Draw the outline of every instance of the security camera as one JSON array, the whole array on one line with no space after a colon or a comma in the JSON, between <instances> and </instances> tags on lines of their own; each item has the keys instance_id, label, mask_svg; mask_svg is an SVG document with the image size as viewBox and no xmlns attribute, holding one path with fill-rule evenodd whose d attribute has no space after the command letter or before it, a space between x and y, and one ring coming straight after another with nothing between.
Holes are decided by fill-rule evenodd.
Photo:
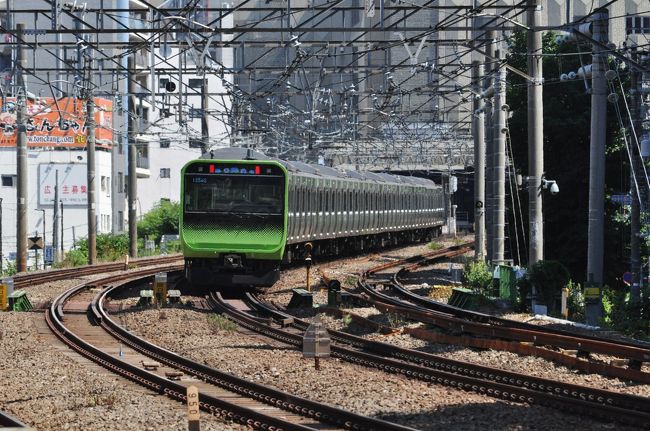
<instances>
[{"instance_id":1,"label":"security camera","mask_svg":"<svg viewBox=\"0 0 650 431\"><path fill-rule=\"evenodd\" d=\"M548 180L543 177L542 178L540 188L549 190L552 195L558 194L559 192L559 186L558 186L556 181L554 180Z\"/></svg>"}]
</instances>

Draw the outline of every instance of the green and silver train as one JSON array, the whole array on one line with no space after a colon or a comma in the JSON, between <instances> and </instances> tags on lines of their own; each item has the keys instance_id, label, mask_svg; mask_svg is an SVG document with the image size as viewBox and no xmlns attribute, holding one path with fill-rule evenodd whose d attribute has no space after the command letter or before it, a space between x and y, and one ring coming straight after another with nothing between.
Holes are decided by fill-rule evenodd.
<instances>
[{"instance_id":1,"label":"green and silver train","mask_svg":"<svg viewBox=\"0 0 650 431\"><path fill-rule=\"evenodd\" d=\"M335 255L345 251L361 251L388 245L429 240L440 233L445 219L444 199L441 187L427 179L366 172L341 171L327 167L273 159L249 150L229 148L213 152L204 158L189 162L182 168L180 237L185 259L185 277L195 285L221 285L270 286L278 279L280 262L304 258L304 244L312 243L312 255Z\"/></svg>"}]
</instances>

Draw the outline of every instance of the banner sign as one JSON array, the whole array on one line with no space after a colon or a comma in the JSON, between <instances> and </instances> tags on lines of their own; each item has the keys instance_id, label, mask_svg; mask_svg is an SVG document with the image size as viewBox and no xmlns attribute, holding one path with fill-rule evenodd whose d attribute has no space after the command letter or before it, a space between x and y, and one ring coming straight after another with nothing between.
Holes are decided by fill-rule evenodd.
<instances>
[{"instance_id":1,"label":"banner sign","mask_svg":"<svg viewBox=\"0 0 650 431\"><path fill-rule=\"evenodd\" d=\"M55 195L56 177L56 172L58 169L59 185L59 200L63 202L64 206L73 205L83 206L87 205L87 169L86 164L51 164L39 164L38 171L38 203L39 207L50 207L53 203Z\"/></svg>"},{"instance_id":2,"label":"banner sign","mask_svg":"<svg viewBox=\"0 0 650 431\"><path fill-rule=\"evenodd\" d=\"M86 101L74 98L61 98L56 101L52 98L39 98L35 101L27 100L27 108L26 131L28 147L53 147L82 148L86 146L87 131L86 126ZM111 147L113 137L112 128L112 101L95 97L96 146L106 148ZM0 104L0 147L15 147L17 136L17 106L15 97L6 98L6 105Z\"/></svg>"}]
</instances>

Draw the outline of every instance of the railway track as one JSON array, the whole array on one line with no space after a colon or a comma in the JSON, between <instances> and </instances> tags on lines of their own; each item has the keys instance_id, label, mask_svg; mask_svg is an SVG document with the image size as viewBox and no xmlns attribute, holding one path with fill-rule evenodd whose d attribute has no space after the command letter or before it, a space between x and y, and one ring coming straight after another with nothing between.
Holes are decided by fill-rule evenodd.
<instances>
[{"instance_id":1,"label":"railway track","mask_svg":"<svg viewBox=\"0 0 650 431\"><path fill-rule=\"evenodd\" d=\"M88 289L86 285L79 285L57 298L47 312L48 324L63 341L76 351L102 365L110 370L157 392L181 401L185 400L186 386L193 385L199 388L202 409L225 419L244 424L256 429L273 430L342 430L346 429L363 430L383 430L406 431L410 428L348 412L337 408L293 396L265 386L243 380L182 357L152 344L128 332L113 320L104 309L106 298L121 287L114 285L98 293ZM156 270L141 270L136 274L123 275L122 282L137 276L141 278L152 275ZM181 375L190 377L175 382L170 378ZM115 283L115 278L101 280L102 284ZM146 370L156 363L155 370ZM91 326L89 318L97 325Z\"/></svg>"},{"instance_id":2,"label":"railway track","mask_svg":"<svg viewBox=\"0 0 650 431\"><path fill-rule=\"evenodd\" d=\"M534 377L483 366L456 361L417 351L400 348L390 344L371 341L345 333L330 330L332 356L353 363L434 383L474 392L509 401L543 405L572 413L584 414L607 421L614 421L646 428L650 427L650 399ZM216 310L226 314L243 327L300 349L304 332L309 322L298 319L259 301L255 296L248 294L245 299L225 300L217 293L211 296L211 301Z\"/></svg>"},{"instance_id":3,"label":"railway track","mask_svg":"<svg viewBox=\"0 0 650 431\"><path fill-rule=\"evenodd\" d=\"M519 322L467 310L445 304L417 295L403 286L399 280L404 274L438 259L451 256L457 251L466 250L466 244L451 250L440 250L437 255L431 253L385 264L371 269L362 275L357 285L363 294L360 298L383 312L398 314L449 331L446 335L420 328L404 328L403 332L428 341L464 345L470 347L504 350L519 354L539 356L579 370L644 383L650 383L650 373L641 371L642 363L650 361L650 347L646 344L615 340ZM627 360L628 367L585 360L591 352ZM378 273L394 267L402 267L394 274L374 277ZM575 356L562 353L561 350L572 350L576 352ZM548 349L542 346L549 346L557 350Z\"/></svg>"},{"instance_id":4,"label":"railway track","mask_svg":"<svg viewBox=\"0 0 650 431\"><path fill-rule=\"evenodd\" d=\"M14 276L14 288L19 289L28 286L48 282L56 281L68 278L77 278L82 276L112 272L125 270L130 268L145 267L157 265L168 265L183 259L180 254L143 258L132 260L128 263L124 262L115 262L69 268L54 269L50 270L32 273L22 273Z\"/></svg>"},{"instance_id":5,"label":"railway track","mask_svg":"<svg viewBox=\"0 0 650 431\"><path fill-rule=\"evenodd\" d=\"M13 428L15 429L20 428L27 428L27 425L26 425L7 413L0 411L0 428Z\"/></svg>"}]
</instances>

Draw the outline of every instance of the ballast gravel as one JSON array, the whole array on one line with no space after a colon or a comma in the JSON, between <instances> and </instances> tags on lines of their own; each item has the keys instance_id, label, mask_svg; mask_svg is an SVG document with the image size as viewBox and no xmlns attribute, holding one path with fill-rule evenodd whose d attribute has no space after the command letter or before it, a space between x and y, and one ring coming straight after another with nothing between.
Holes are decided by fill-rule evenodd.
<instances>
[{"instance_id":1,"label":"ballast gravel","mask_svg":"<svg viewBox=\"0 0 650 431\"><path fill-rule=\"evenodd\" d=\"M41 430L104 430L108 431L139 430L147 431L174 430L187 430L186 408L180 403L131 383L84 359L63 347L53 347L54 336L43 333L43 315L35 313L0 312L0 329L2 336L0 343L0 410L7 412L34 429ZM232 425L203 413L201 425L204 430L240 431L247 428L236 425Z\"/></svg>"},{"instance_id":2,"label":"ballast gravel","mask_svg":"<svg viewBox=\"0 0 650 431\"><path fill-rule=\"evenodd\" d=\"M632 429L542 407L507 402L350 364L332 358L321 360L321 371L315 371L313 360L302 358L300 351L235 328L212 314L180 308L169 308L162 311L149 309L122 313L117 320L134 332L168 349L237 376L273 386L283 391L423 430L445 429L456 430L561 430L628 430ZM0 371L3 380L0 389L0 408L39 430L72 429L99 430L187 430L184 407L176 402L152 393L109 373L61 347L53 347L52 336L45 336L39 328L42 315L35 313L0 313L0 322L3 337L0 341ZM589 384L649 396L648 385L629 385L614 379L576 373L543 360L494 351L481 351L454 346L434 345L403 334L385 335L363 329L364 336L404 347L427 351L453 358L580 384ZM409 255L431 251L424 244L364 256L321 262L316 259L311 271L312 288L317 289L319 270L330 278L337 278L346 288L354 288L360 271L375 265ZM282 305L289 303L292 288L305 287L306 271L303 267L284 270L281 280L264 294L266 300ZM29 299L49 300L78 282L57 282L45 287L33 286L28 289ZM226 423L203 414L201 429L216 430L237 430L243 427ZM394 323L374 309L357 309L350 311L378 319L383 324ZM323 316L323 321L333 328L354 330L353 326L338 319ZM327 303L327 291L316 291L314 303ZM35 385L27 381L30 375L35 377ZM450 245L454 240L448 240L441 245Z\"/></svg>"}]
</instances>

